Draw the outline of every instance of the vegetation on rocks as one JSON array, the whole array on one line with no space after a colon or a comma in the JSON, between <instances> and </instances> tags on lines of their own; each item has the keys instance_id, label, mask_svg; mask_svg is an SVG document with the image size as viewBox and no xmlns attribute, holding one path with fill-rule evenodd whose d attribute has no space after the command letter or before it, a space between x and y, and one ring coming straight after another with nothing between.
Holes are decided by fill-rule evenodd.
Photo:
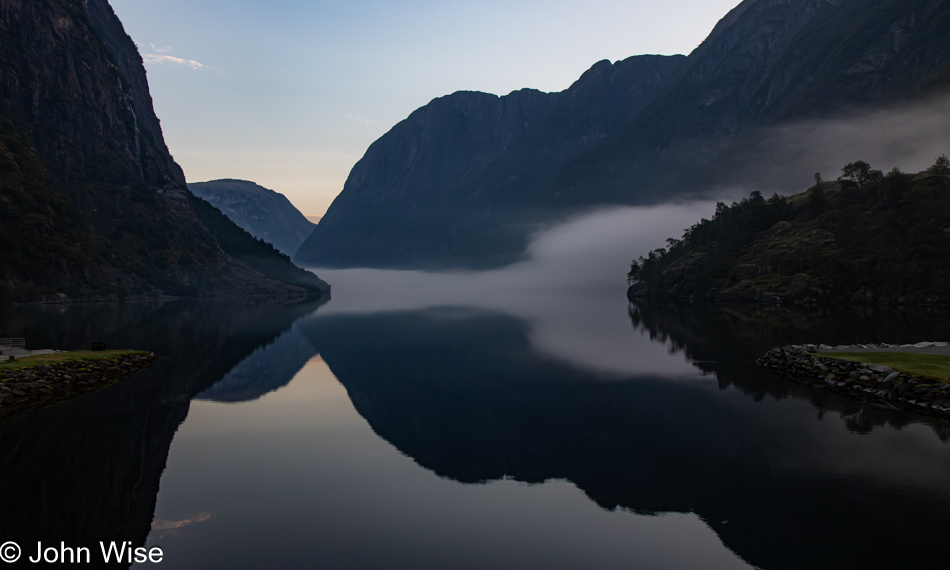
<instances>
[{"instance_id":1,"label":"vegetation on rocks","mask_svg":"<svg viewBox=\"0 0 950 570\"><path fill-rule=\"evenodd\" d=\"M634 261L628 274L630 297L900 304L944 304L950 302L950 270L945 261L950 258L950 160L942 155L929 170L915 174L902 173L897 167L885 174L861 160L846 165L837 181L825 182L816 174L816 185L802 193L787 197L773 196L766 200L757 192L733 205L718 203L715 215L687 229L681 239L668 239L668 245Z\"/></svg>"},{"instance_id":2,"label":"vegetation on rocks","mask_svg":"<svg viewBox=\"0 0 950 570\"><path fill-rule=\"evenodd\" d=\"M138 351L118 351L91 353L81 351L33 357L0 365L0 420L30 412L104 388L152 365L160 359L154 354Z\"/></svg>"},{"instance_id":3,"label":"vegetation on rocks","mask_svg":"<svg viewBox=\"0 0 950 570\"><path fill-rule=\"evenodd\" d=\"M7 371L18 370L53 364L71 362L82 362L113 359L119 357L148 354L147 352L134 350L84 351L67 351L26 357L9 360L0 361L0 380L4 379L2 373Z\"/></svg>"},{"instance_id":4,"label":"vegetation on rocks","mask_svg":"<svg viewBox=\"0 0 950 570\"><path fill-rule=\"evenodd\" d=\"M835 353L829 356L834 358L856 362L864 362L876 365L885 366L907 374L924 377L941 381L950 381L950 356L934 354L908 353L897 352L864 352L860 353Z\"/></svg>"}]
</instances>

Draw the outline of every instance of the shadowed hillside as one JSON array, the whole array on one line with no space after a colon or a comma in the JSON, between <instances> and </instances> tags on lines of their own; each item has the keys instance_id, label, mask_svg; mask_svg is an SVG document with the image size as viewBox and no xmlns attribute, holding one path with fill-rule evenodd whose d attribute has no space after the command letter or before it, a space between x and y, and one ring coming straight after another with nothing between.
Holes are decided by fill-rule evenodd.
<instances>
[{"instance_id":1,"label":"shadowed hillside","mask_svg":"<svg viewBox=\"0 0 950 570\"><path fill-rule=\"evenodd\" d=\"M912 175L895 169L885 175L861 160L847 166L838 182L817 184L804 193L785 198L776 195L766 201L758 192L730 206L720 202L712 219L704 219L685 231L681 239L668 239L668 247L656 250L634 262L628 275L632 285L627 295L648 297L770 301L779 300L896 304L950 304L950 270L945 261L950 258L950 161L942 156L930 170Z\"/></svg>"},{"instance_id":2,"label":"shadowed hillside","mask_svg":"<svg viewBox=\"0 0 950 570\"><path fill-rule=\"evenodd\" d=\"M183 175L166 148L158 120L154 114L141 57L106 0L35 0L28 2L4 2L0 11L0 152L0 238L4 250L0 260L0 300L27 301L95 296L224 295L259 293L290 295L328 293L328 286L311 273L299 269L268 245L257 241L186 189Z\"/></svg>"}]
</instances>

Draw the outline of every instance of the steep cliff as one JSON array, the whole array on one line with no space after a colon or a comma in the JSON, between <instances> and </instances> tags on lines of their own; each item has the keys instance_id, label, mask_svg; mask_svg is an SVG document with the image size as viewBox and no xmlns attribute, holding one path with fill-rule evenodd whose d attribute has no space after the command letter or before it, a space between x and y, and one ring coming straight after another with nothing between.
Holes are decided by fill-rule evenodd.
<instances>
[{"instance_id":1,"label":"steep cliff","mask_svg":"<svg viewBox=\"0 0 950 570\"><path fill-rule=\"evenodd\" d=\"M762 152L760 145L769 128L808 119L830 118L860 110L877 109L928 98L950 87L950 10L944 3L919 0L746 0L726 16L641 112L611 138L565 165L552 192L595 197L604 202L646 202L674 194L697 193L744 179L742 170L750 165L749 154ZM798 174L805 181L810 175L807 164ZM631 193L631 181L647 181ZM792 160L790 156L772 157L780 162Z\"/></svg>"},{"instance_id":2,"label":"steep cliff","mask_svg":"<svg viewBox=\"0 0 950 570\"><path fill-rule=\"evenodd\" d=\"M551 167L602 140L647 101L658 85L684 61L682 57L640 56L612 64L599 61L565 92L549 93L526 89L501 97L480 92L460 92L436 99L419 109L373 144L353 169L340 194L308 240L300 248L295 258L297 262L333 265L455 265L460 256L475 265L494 265L515 259L523 251L532 223L541 217L535 212L526 217L525 208L539 208L538 197L556 173Z\"/></svg>"},{"instance_id":3,"label":"steep cliff","mask_svg":"<svg viewBox=\"0 0 950 570\"><path fill-rule=\"evenodd\" d=\"M0 239L4 250L0 260L0 298L35 301L49 295L80 297L95 295L213 295L258 292L313 292L329 290L317 277L296 267L270 247L260 243L188 191L180 168L174 163L163 140L158 119L154 116L142 59L106 0L0 0L0 215Z\"/></svg>"},{"instance_id":4,"label":"steep cliff","mask_svg":"<svg viewBox=\"0 0 950 570\"><path fill-rule=\"evenodd\" d=\"M315 226L282 194L248 181L227 179L187 184L193 195L200 197L219 209L232 221L255 237L271 244L284 255L293 256L302 242L309 236Z\"/></svg>"},{"instance_id":5,"label":"steep cliff","mask_svg":"<svg viewBox=\"0 0 950 570\"><path fill-rule=\"evenodd\" d=\"M789 162L789 156L773 156L764 147L763 138L780 126L927 99L950 87L950 10L945 3L922 0L746 0L729 13L687 58L631 58L613 65L619 74L600 62L566 92L545 97L548 106L541 122L517 139L499 138L490 149L472 148L452 161L422 161L454 147L454 141L495 124L481 114L462 113L454 119L453 137L443 136L449 122L430 124L447 101L436 100L412 115L374 143L353 170L339 198L298 253L298 260L331 265L493 265L517 258L538 220L548 220L597 204L640 204L712 192L721 187L748 181L745 169L752 163ZM806 181L813 171L794 172Z\"/></svg>"}]
</instances>

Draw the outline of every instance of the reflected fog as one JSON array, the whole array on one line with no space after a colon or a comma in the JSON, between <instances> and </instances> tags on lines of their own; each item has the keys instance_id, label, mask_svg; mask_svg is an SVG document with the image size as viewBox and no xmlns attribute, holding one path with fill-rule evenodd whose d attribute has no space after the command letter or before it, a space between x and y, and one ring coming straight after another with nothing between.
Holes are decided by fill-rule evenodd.
<instances>
[{"instance_id":1,"label":"reflected fog","mask_svg":"<svg viewBox=\"0 0 950 570\"><path fill-rule=\"evenodd\" d=\"M319 315L371 313L445 307L465 307L507 314L522 320L529 325L531 344L538 352L605 375L601 378L640 372L679 374L692 369L680 358L669 358L667 348L632 330L626 312L626 273L633 257L664 245L667 237L679 237L683 229L714 212L715 204L706 201L648 207L627 207L594 211L537 234L529 247L529 259L505 268L478 272L434 272L369 269L314 269L334 286L332 301Z\"/></svg>"}]
</instances>

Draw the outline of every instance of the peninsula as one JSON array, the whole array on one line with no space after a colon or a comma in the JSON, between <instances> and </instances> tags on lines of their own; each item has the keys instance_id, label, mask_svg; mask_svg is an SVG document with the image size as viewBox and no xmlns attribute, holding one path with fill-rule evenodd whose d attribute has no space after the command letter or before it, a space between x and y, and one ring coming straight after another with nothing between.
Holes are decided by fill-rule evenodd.
<instances>
[{"instance_id":1,"label":"peninsula","mask_svg":"<svg viewBox=\"0 0 950 570\"><path fill-rule=\"evenodd\" d=\"M704 300L919 305L950 304L950 268L945 261L950 258L950 160L941 155L930 169L916 174L905 173L896 168L885 174L860 160L846 165L837 181L826 182L816 173L816 184L804 192L787 197L775 195L767 199L754 190L749 197L730 205L720 202L712 219L704 219L686 230L680 239L667 239L667 247L654 250L634 261L628 274L628 297Z\"/></svg>"}]
</instances>

